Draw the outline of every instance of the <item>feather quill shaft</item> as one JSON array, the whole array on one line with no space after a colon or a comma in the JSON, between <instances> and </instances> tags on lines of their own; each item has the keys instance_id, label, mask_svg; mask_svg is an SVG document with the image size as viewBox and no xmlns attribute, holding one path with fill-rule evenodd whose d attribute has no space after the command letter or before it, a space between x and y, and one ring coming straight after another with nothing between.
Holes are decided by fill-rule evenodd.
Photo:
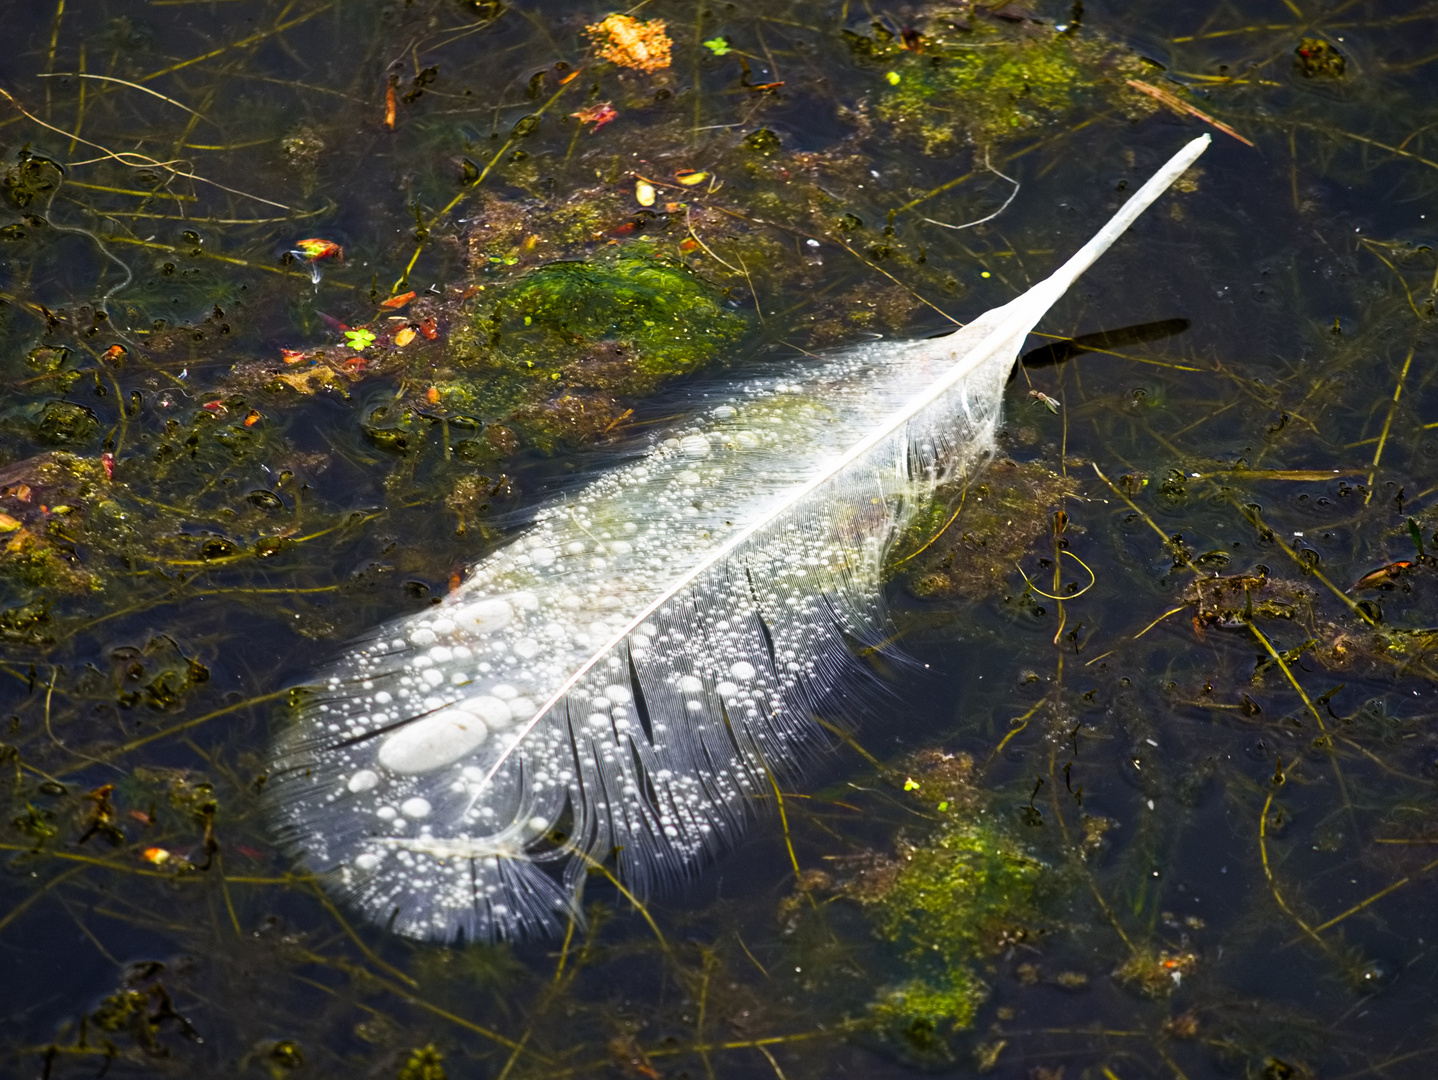
<instances>
[{"instance_id":1,"label":"feather quill shaft","mask_svg":"<svg viewBox=\"0 0 1438 1080\"><path fill-rule=\"evenodd\" d=\"M795 774L818 741L811 715L821 707L844 709L854 643L877 644L884 634L879 582L885 549L914 509L943 479L969 475L991 454L1005 382L1026 336L1057 299L1207 147L1206 135L1182 149L1052 276L944 338L851 349L728 389L688 426L656 441L648 453L539 512L526 534L477 563L464 585L431 610L379 629L326 670L277 741L273 782L282 836L301 861L367 915L413 937L491 939L549 934L577 915L577 894L590 864L611 858L637 893L677 879L734 840L771 774Z\"/></svg>"}]
</instances>

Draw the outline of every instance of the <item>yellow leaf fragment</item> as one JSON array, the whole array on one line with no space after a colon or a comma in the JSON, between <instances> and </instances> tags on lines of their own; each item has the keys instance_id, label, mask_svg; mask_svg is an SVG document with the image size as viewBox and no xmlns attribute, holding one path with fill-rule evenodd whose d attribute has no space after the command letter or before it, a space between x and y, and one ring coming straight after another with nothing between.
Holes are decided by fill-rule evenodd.
<instances>
[{"instance_id":1,"label":"yellow leaf fragment","mask_svg":"<svg viewBox=\"0 0 1438 1080\"><path fill-rule=\"evenodd\" d=\"M641 206L649 207L654 205L656 201L656 189L652 184L640 178L636 183L635 196Z\"/></svg>"},{"instance_id":2,"label":"yellow leaf fragment","mask_svg":"<svg viewBox=\"0 0 1438 1080\"><path fill-rule=\"evenodd\" d=\"M322 390L344 388L344 381L331 367L321 363L317 363L312 367L299 371L277 373L276 378L301 394L315 394Z\"/></svg>"}]
</instances>

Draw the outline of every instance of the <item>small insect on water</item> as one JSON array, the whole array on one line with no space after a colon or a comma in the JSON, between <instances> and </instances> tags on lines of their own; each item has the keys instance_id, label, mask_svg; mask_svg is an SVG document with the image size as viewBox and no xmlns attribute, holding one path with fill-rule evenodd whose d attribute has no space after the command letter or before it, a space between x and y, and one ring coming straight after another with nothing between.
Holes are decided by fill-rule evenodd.
<instances>
[{"instance_id":1,"label":"small insect on water","mask_svg":"<svg viewBox=\"0 0 1438 1080\"><path fill-rule=\"evenodd\" d=\"M1057 400L1042 392L1036 389L1031 389L1028 395L1035 400L1035 402L1043 405L1052 413L1057 414L1061 406Z\"/></svg>"},{"instance_id":2,"label":"small insect on water","mask_svg":"<svg viewBox=\"0 0 1438 1080\"><path fill-rule=\"evenodd\" d=\"M305 689L278 740L267 787L285 844L331 890L373 919L412 937L479 941L559 934L582 915L578 898L591 868L608 864L635 896L675 883L733 844L776 782L792 779L823 737L814 715L854 718L854 648L882 650L890 638L881 592L885 552L940 482L972 477L994 453L1005 387L1021 346L1043 315L1209 144L1206 135L1181 150L1051 277L943 338L869 344L785 365L711 395L704 410L653 441L646 452L537 512L528 530L480 561L442 601L353 645Z\"/></svg>"}]
</instances>

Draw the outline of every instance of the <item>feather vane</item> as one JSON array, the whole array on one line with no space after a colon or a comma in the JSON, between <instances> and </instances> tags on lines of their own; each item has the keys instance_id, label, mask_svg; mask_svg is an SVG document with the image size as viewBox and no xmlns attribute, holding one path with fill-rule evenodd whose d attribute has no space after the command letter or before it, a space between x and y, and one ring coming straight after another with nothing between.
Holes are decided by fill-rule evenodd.
<instances>
[{"instance_id":1,"label":"feather vane","mask_svg":"<svg viewBox=\"0 0 1438 1080\"><path fill-rule=\"evenodd\" d=\"M590 864L613 857L629 887L641 895L678 879L735 840L769 775L794 773L817 742L813 710L843 691L855 642L878 644L884 628L878 585L885 550L910 513L942 480L971 474L993 451L1004 385L1027 334L1068 287L1207 146L1206 135L1185 147L1055 274L944 338L858 347L742 385L641 456L539 512L526 533L479 562L463 585L437 606L376 631L330 666L276 742L273 787L283 840L344 899L402 934L424 938L515 939L551 934L577 915L577 896Z\"/></svg>"}]
</instances>

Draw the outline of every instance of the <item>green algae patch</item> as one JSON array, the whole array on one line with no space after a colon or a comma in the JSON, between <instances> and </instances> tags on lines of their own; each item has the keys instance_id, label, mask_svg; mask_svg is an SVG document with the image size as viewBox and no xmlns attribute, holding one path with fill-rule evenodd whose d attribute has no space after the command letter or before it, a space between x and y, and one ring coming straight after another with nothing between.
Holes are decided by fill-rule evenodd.
<instances>
[{"instance_id":1,"label":"green algae patch","mask_svg":"<svg viewBox=\"0 0 1438 1080\"><path fill-rule=\"evenodd\" d=\"M1123 92L1123 108L1147 113L1153 109L1132 100L1136 95L1124 92L1124 80L1144 74L1145 64L1128 50L1096 36L1053 28L1029 17L1003 19L977 11L968 19L931 18L922 30L905 39L891 36L878 24L867 34L847 34L851 50L875 66L879 118L902 132L919 136L929 153L945 151L963 140L983 145L1057 124L1077 106Z\"/></svg>"},{"instance_id":2,"label":"green algae patch","mask_svg":"<svg viewBox=\"0 0 1438 1080\"><path fill-rule=\"evenodd\" d=\"M490 286L478 294L471 319L453 333L455 377L437 382L430 401L453 413L512 423L520 437L544 449L600 435L625 415L629 401L670 379L703 370L733 350L749 328L748 320L728 307L721 293L686 266L642 251L626 250L585 261L560 261L537 267L509 284Z\"/></svg>"},{"instance_id":3,"label":"green algae patch","mask_svg":"<svg viewBox=\"0 0 1438 1080\"><path fill-rule=\"evenodd\" d=\"M862 905L875 935L900 949L911 977L882 991L869 1009L879 1031L898 1042L907 1052L925 1058L948 1056L947 1037L970 1028L990 992L980 972L985 959L1030 937L1039 920L1037 892L1047 867L1031 856L994 814L985 813L972 783L974 767L971 757L932 750L915 755L908 763L904 790L938 822L927 836L898 836L893 855L871 852L848 861L853 874L838 892Z\"/></svg>"},{"instance_id":4,"label":"green algae patch","mask_svg":"<svg viewBox=\"0 0 1438 1080\"><path fill-rule=\"evenodd\" d=\"M616 389L639 392L661 379L697 371L738 341L746 329L746 320L723 305L719 296L702 278L682 266L642 253L626 252L615 257L584 262L557 262L538 268L525 276L497 302L488 319L495 346L524 369L548 375L559 364L568 363L570 378L584 371L568 358L577 347L589 353L591 369L606 369L596 377Z\"/></svg>"}]
</instances>

